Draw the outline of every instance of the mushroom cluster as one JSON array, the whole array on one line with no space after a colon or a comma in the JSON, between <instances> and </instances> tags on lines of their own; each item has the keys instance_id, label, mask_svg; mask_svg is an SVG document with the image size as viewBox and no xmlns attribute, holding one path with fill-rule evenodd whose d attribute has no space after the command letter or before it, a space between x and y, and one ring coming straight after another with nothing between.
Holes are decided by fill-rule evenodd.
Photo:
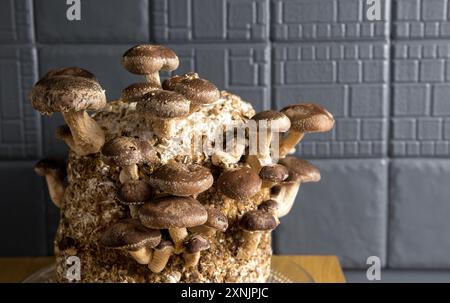
<instances>
[{"instance_id":1,"label":"mushroom cluster","mask_svg":"<svg viewBox=\"0 0 450 303\"><path fill-rule=\"evenodd\" d=\"M30 95L31 104L42 113L61 112L67 124L57 128L57 137L63 140L77 156L91 156L105 165L117 187L116 202L129 208L129 216L114 223L101 232L100 242L103 246L124 251L141 264L147 265L152 273L162 273L173 256L183 261L187 270L196 269L204 252L219 245L218 239L226 233L239 233L233 253L237 260L251 259L257 252L264 235L275 229L292 207L301 183L320 181L320 172L310 163L291 155L305 133L330 131L334 124L333 116L320 105L309 103L291 105L279 111L269 110L258 113L248 121L256 124L256 128L245 127L245 141L234 140L231 151L217 150L199 164L174 158L164 161L155 147L155 142L166 142L175 139L182 121L202 110L213 106L222 99L219 89L212 83L193 72L172 76L161 83L159 71L174 71L179 66L179 59L173 51L161 45L138 45L127 50L122 57L122 66L130 72L144 76L145 82L131 84L122 91L121 102L132 108L143 122L140 126L154 135L152 139L124 131L116 136L108 135L105 143L105 131L87 111L101 111L106 103L105 93L93 74L83 69L74 67L52 70L36 83ZM64 170L55 161L43 160L36 165L36 173L46 177L52 201L61 206L64 194ZM223 205L245 205L234 215L223 210ZM209 200L212 195L220 197L220 202Z\"/></svg>"}]
</instances>

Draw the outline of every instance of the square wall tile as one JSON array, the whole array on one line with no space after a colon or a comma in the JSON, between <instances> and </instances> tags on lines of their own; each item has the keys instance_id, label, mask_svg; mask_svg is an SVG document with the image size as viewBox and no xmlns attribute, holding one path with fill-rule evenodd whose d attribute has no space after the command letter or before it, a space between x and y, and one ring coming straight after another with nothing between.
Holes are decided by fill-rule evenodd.
<instances>
[{"instance_id":1,"label":"square wall tile","mask_svg":"<svg viewBox=\"0 0 450 303\"><path fill-rule=\"evenodd\" d=\"M272 81L273 107L280 109L290 104L302 102L312 102L321 104L331 112L336 118L336 127L328 134L308 134L298 147L298 154L307 157L331 158L346 157L381 157L387 155L389 91L389 46L385 43L379 42L349 43L325 43L277 44L273 46L273 58L272 63L273 77ZM360 123L365 120L378 123Z\"/></svg>"},{"instance_id":2,"label":"square wall tile","mask_svg":"<svg viewBox=\"0 0 450 303\"><path fill-rule=\"evenodd\" d=\"M21 161L13 161L9 162L0 162L0 182L6 186L0 186L0 193L2 197L0 204L0 237L2 241L0 248L0 256L41 256L47 254L45 225L46 225L45 207L42 178L36 175L34 171L34 166L35 162Z\"/></svg>"},{"instance_id":3,"label":"square wall tile","mask_svg":"<svg viewBox=\"0 0 450 303\"><path fill-rule=\"evenodd\" d=\"M167 0L153 0L151 10L152 36L157 42L194 41L218 41L249 42L251 41L260 42L268 40L269 24L269 0L189 0L185 1Z\"/></svg>"},{"instance_id":4,"label":"square wall tile","mask_svg":"<svg viewBox=\"0 0 450 303\"><path fill-rule=\"evenodd\" d=\"M0 160L34 159L41 155L41 127L39 114L32 107L28 99L28 95L31 88L35 82L37 77L37 61L35 49L31 47L19 46L15 47L11 46L0 47Z\"/></svg>"},{"instance_id":5,"label":"square wall tile","mask_svg":"<svg viewBox=\"0 0 450 303\"><path fill-rule=\"evenodd\" d=\"M323 41L362 40L385 40L389 38L390 32L390 1L384 0L379 1L381 7L376 7L376 11L372 10L373 5L368 4L366 0L271 0L271 37L277 41ZM380 17L376 21L371 16ZM375 11L375 15L371 14Z\"/></svg>"},{"instance_id":6,"label":"square wall tile","mask_svg":"<svg viewBox=\"0 0 450 303\"><path fill-rule=\"evenodd\" d=\"M31 0L2 0L0 3L0 43L7 43L11 44L32 42L34 38L34 27L32 15L32 4Z\"/></svg>"},{"instance_id":7,"label":"square wall tile","mask_svg":"<svg viewBox=\"0 0 450 303\"><path fill-rule=\"evenodd\" d=\"M149 42L149 0L127 0L126 2L119 0L108 0L80 1L80 20L69 20L68 16L73 12L74 4L66 4L66 1L54 0L34 0L35 12L35 17L37 29L37 40L41 43L128 43Z\"/></svg>"},{"instance_id":8,"label":"square wall tile","mask_svg":"<svg viewBox=\"0 0 450 303\"><path fill-rule=\"evenodd\" d=\"M450 175L450 160L444 159L396 159L391 162L390 177L390 206L389 225L390 229L388 266L392 268L423 268L450 269L450 238L448 234L450 227L450 205L449 201L450 193L448 182Z\"/></svg>"},{"instance_id":9,"label":"square wall tile","mask_svg":"<svg viewBox=\"0 0 450 303\"><path fill-rule=\"evenodd\" d=\"M301 186L294 206L291 213L281 219L281 223L275 231L275 250L277 254L304 254L319 255L323 254L338 255L344 268L366 268L366 261L369 256L379 256L384 266L386 262L386 236L388 186L388 164L386 160L355 160L313 160L312 163L318 167L321 172L322 180L317 183L309 183Z\"/></svg>"}]
</instances>

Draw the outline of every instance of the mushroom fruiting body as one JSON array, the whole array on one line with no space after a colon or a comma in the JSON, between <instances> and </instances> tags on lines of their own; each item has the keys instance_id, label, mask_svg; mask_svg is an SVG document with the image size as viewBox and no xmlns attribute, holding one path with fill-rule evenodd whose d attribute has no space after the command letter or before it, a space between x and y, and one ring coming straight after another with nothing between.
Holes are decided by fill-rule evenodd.
<instances>
[{"instance_id":1,"label":"mushroom fruiting body","mask_svg":"<svg viewBox=\"0 0 450 303\"><path fill-rule=\"evenodd\" d=\"M150 228L159 229L168 229L171 237L175 245L175 252L177 253L181 252L181 244L188 235L187 228L202 225L207 221L207 212L204 206L194 199L189 197L165 196L144 204L138 211L140 220L142 224Z\"/></svg>"},{"instance_id":2,"label":"mushroom fruiting body","mask_svg":"<svg viewBox=\"0 0 450 303\"><path fill-rule=\"evenodd\" d=\"M142 99L144 95L154 90L160 89L160 87L152 83L146 82L143 82L139 83L135 83L130 85L123 90L121 96L121 100L124 102L129 103L138 102Z\"/></svg>"},{"instance_id":3,"label":"mushroom fruiting body","mask_svg":"<svg viewBox=\"0 0 450 303\"><path fill-rule=\"evenodd\" d=\"M154 273L160 273L165 267L168 261L174 250L174 247L171 241L163 240L154 248L153 256L151 261L148 265L149 269Z\"/></svg>"},{"instance_id":4,"label":"mushroom fruiting body","mask_svg":"<svg viewBox=\"0 0 450 303\"><path fill-rule=\"evenodd\" d=\"M284 166L280 164L273 164L275 165L265 166L260 170L259 175L263 182L262 183L262 187L265 188L270 188L276 185L281 183L288 178L289 174L289 173L288 169Z\"/></svg>"},{"instance_id":5,"label":"mushroom fruiting body","mask_svg":"<svg viewBox=\"0 0 450 303\"><path fill-rule=\"evenodd\" d=\"M106 103L106 97L104 91L96 80L80 76L64 75L57 75L43 78L36 83L32 89L30 95L30 101L33 107L43 114L49 114L60 111L69 127L76 153L80 155L86 155L96 153L100 150L104 143L105 139L103 130L99 126L94 119L89 116L86 110L100 110Z\"/></svg>"},{"instance_id":6,"label":"mushroom fruiting body","mask_svg":"<svg viewBox=\"0 0 450 303\"><path fill-rule=\"evenodd\" d=\"M183 243L184 251L183 257L185 261L185 266L189 268L190 267L196 267L199 261L201 251L206 250L210 248L210 244L208 239L200 235L192 235L186 239Z\"/></svg>"},{"instance_id":7,"label":"mushroom fruiting body","mask_svg":"<svg viewBox=\"0 0 450 303\"><path fill-rule=\"evenodd\" d=\"M60 209L62 202L65 190L64 180L66 176L66 170L64 162L53 159L43 159L36 163L35 168L35 172L40 176L45 176L50 197L53 203Z\"/></svg>"},{"instance_id":8,"label":"mushroom fruiting body","mask_svg":"<svg viewBox=\"0 0 450 303\"><path fill-rule=\"evenodd\" d=\"M170 49L161 45L153 45L148 44L144 45L138 45L129 49L123 54L122 63L125 69L134 74L144 75L147 81L159 87L161 87L159 72L162 71L172 71L178 68L179 60L176 54Z\"/></svg>"},{"instance_id":9,"label":"mushroom fruiting body","mask_svg":"<svg viewBox=\"0 0 450 303\"><path fill-rule=\"evenodd\" d=\"M153 130L156 135L161 138L166 139L172 138L175 134L176 130L176 125L179 120L185 118L189 115L189 110L190 102L184 96L172 91L158 90L154 90L144 95L138 103L137 102L136 110L144 114L145 117L150 121Z\"/></svg>"},{"instance_id":10,"label":"mushroom fruiting body","mask_svg":"<svg viewBox=\"0 0 450 303\"><path fill-rule=\"evenodd\" d=\"M152 188L150 186L147 182L140 180L129 180L122 184L118 194L118 198L119 202L123 204L128 206L130 210L130 214L132 218L136 218L138 215L137 211L139 207L152 198L153 194Z\"/></svg>"},{"instance_id":11,"label":"mushroom fruiting body","mask_svg":"<svg viewBox=\"0 0 450 303\"><path fill-rule=\"evenodd\" d=\"M319 170L309 162L305 160L290 156L280 160L280 163L286 167L289 171L289 176L282 185L278 185L271 195L271 199L276 200L279 204L277 212L278 219L288 214L294 203L301 183L317 182L321 179Z\"/></svg>"},{"instance_id":12,"label":"mushroom fruiting body","mask_svg":"<svg viewBox=\"0 0 450 303\"><path fill-rule=\"evenodd\" d=\"M119 177L120 182L123 183L129 180L139 180L138 164L147 163L155 163L159 160L155 151L147 141L131 137L117 137L107 142L103 147L101 151L103 160L109 165L115 165L122 168Z\"/></svg>"},{"instance_id":13,"label":"mushroom fruiting body","mask_svg":"<svg viewBox=\"0 0 450 303\"><path fill-rule=\"evenodd\" d=\"M215 235L217 231L225 232L228 227L228 220L226 216L221 212L217 209L211 206L206 208L208 215L207 221L203 225L190 228L190 231L195 233L202 234L208 237L211 237Z\"/></svg>"},{"instance_id":14,"label":"mushroom fruiting body","mask_svg":"<svg viewBox=\"0 0 450 303\"><path fill-rule=\"evenodd\" d=\"M220 98L220 93L218 89L214 84L207 80L200 78L197 73L188 73L181 76L175 76L165 80L162 85L163 89L174 91L183 95L190 101L190 112L193 112L199 109L203 105L212 103L216 101Z\"/></svg>"},{"instance_id":15,"label":"mushroom fruiting body","mask_svg":"<svg viewBox=\"0 0 450 303\"><path fill-rule=\"evenodd\" d=\"M260 242L262 236L264 232L270 231L276 228L278 224L278 222L275 217L275 216L268 212L259 210L254 210L256 211L251 211L245 214L244 215L239 222L239 226L243 231L243 237L244 241L243 245L239 247L237 257L241 259L254 255Z\"/></svg>"},{"instance_id":16,"label":"mushroom fruiting body","mask_svg":"<svg viewBox=\"0 0 450 303\"><path fill-rule=\"evenodd\" d=\"M170 162L155 170L149 177L149 182L151 186L160 191L176 196L191 196L195 198L199 194L205 191L211 187L214 181L214 179L209 169L200 165L192 164L184 164L176 162Z\"/></svg>"},{"instance_id":17,"label":"mushroom fruiting body","mask_svg":"<svg viewBox=\"0 0 450 303\"><path fill-rule=\"evenodd\" d=\"M280 145L279 154L280 158L284 158L286 155L295 151L295 147L302 139L305 133L318 132L326 132L332 129L335 121L331 113L321 106L316 104L308 103L302 103L298 104L290 105L280 110L291 120L291 127L287 136L280 141Z\"/></svg>"},{"instance_id":18,"label":"mushroom fruiting body","mask_svg":"<svg viewBox=\"0 0 450 303\"><path fill-rule=\"evenodd\" d=\"M218 187L221 192L227 197L234 200L241 200L250 198L256 194L261 189L262 181L258 175L251 168L247 167L240 167L240 168L228 170L224 171L220 176L217 182Z\"/></svg>"},{"instance_id":19,"label":"mushroom fruiting body","mask_svg":"<svg viewBox=\"0 0 450 303\"><path fill-rule=\"evenodd\" d=\"M125 219L116 223L107 229L102 235L100 240L103 246L118 249L124 249L140 264L147 264L151 261L152 253L151 248L153 248L159 244L161 240L161 235L159 230L154 229L150 229L144 226L136 219Z\"/></svg>"},{"instance_id":20,"label":"mushroom fruiting body","mask_svg":"<svg viewBox=\"0 0 450 303\"><path fill-rule=\"evenodd\" d=\"M277 111L268 110L258 113L251 119L257 123L257 155L248 155L247 161L258 173L261 166L272 165L271 145L273 133L285 132L289 130L291 126L291 121L285 114ZM248 136L253 136L255 135L251 130Z\"/></svg>"}]
</instances>

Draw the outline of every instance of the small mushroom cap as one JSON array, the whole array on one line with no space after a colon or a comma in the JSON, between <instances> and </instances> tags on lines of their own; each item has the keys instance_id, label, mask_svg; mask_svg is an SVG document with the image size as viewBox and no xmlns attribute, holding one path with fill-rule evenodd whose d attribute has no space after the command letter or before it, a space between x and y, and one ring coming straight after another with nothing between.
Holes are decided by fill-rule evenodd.
<instances>
[{"instance_id":1,"label":"small mushroom cap","mask_svg":"<svg viewBox=\"0 0 450 303\"><path fill-rule=\"evenodd\" d=\"M287 179L289 175L289 173L288 169L284 166L280 164L273 164L275 165L266 166L262 167L262 168L259 173L260 178L264 181L274 182L275 183L279 183Z\"/></svg>"},{"instance_id":2,"label":"small mushroom cap","mask_svg":"<svg viewBox=\"0 0 450 303\"><path fill-rule=\"evenodd\" d=\"M41 160L36 163L34 169L36 173L40 176L44 176L50 174L52 174L56 176L61 179L64 179L66 175L66 165L65 161L60 160L51 158L47 158Z\"/></svg>"},{"instance_id":3,"label":"small mushroom cap","mask_svg":"<svg viewBox=\"0 0 450 303\"><path fill-rule=\"evenodd\" d=\"M232 199L236 200L249 198L253 196L260 190L262 183L261 177L251 169L247 167L243 167L235 170L230 170L223 172L220 176L218 180L218 187L223 194Z\"/></svg>"},{"instance_id":4,"label":"small mushroom cap","mask_svg":"<svg viewBox=\"0 0 450 303\"><path fill-rule=\"evenodd\" d=\"M319 170L313 165L309 162L305 160L292 156L289 156L280 160L280 164L284 165L289 171L289 177L285 180L288 182L301 182L305 183L310 182L318 182L321 177Z\"/></svg>"},{"instance_id":5,"label":"small mushroom cap","mask_svg":"<svg viewBox=\"0 0 450 303\"><path fill-rule=\"evenodd\" d=\"M160 250L164 249L168 247L174 248L174 246L172 242L168 240L164 240L164 238L155 248L156 250Z\"/></svg>"},{"instance_id":6,"label":"small mushroom cap","mask_svg":"<svg viewBox=\"0 0 450 303\"><path fill-rule=\"evenodd\" d=\"M283 113L276 111L271 110L267 110L256 114L256 115L252 117L252 121L253 120L257 122L262 121L267 121L267 128L279 132L285 132L289 130L291 126L291 122L289 118Z\"/></svg>"},{"instance_id":7,"label":"small mushroom cap","mask_svg":"<svg viewBox=\"0 0 450 303\"><path fill-rule=\"evenodd\" d=\"M51 70L44 75L43 78L50 78L56 76L70 76L87 78L93 80L97 81L97 80L94 74L87 70L83 69L79 67L68 67L64 68L60 68Z\"/></svg>"},{"instance_id":8,"label":"small mushroom cap","mask_svg":"<svg viewBox=\"0 0 450 303\"><path fill-rule=\"evenodd\" d=\"M130 165L143 163L150 162L156 162L158 158L156 152L149 146L150 144L145 141L136 138L130 137L117 137L107 142L102 148L101 152L104 160L106 164L112 165L116 165L121 167Z\"/></svg>"},{"instance_id":9,"label":"small mushroom cap","mask_svg":"<svg viewBox=\"0 0 450 303\"><path fill-rule=\"evenodd\" d=\"M226 216L221 212L217 209L213 207L207 207L208 218L206 223L204 224L207 226L223 232L227 230L228 226L228 220Z\"/></svg>"},{"instance_id":10,"label":"small mushroom cap","mask_svg":"<svg viewBox=\"0 0 450 303\"><path fill-rule=\"evenodd\" d=\"M124 102L130 103L135 102L139 102L145 94L146 94L154 90L161 89L154 84L149 82L142 82L140 83L135 83L130 85L123 90L121 96L121 100Z\"/></svg>"},{"instance_id":11,"label":"small mushroom cap","mask_svg":"<svg viewBox=\"0 0 450 303\"><path fill-rule=\"evenodd\" d=\"M161 239L161 234L159 230L154 229L150 229L144 226L136 219L124 219L109 227L102 235L100 241L103 246L114 248L132 250L137 250L143 247L143 246L154 247L160 243Z\"/></svg>"},{"instance_id":12,"label":"small mushroom cap","mask_svg":"<svg viewBox=\"0 0 450 303\"><path fill-rule=\"evenodd\" d=\"M189 100L193 103L200 104L207 104L212 103L216 101L220 98L220 93L218 89L214 84L207 80L200 78L197 73L188 73L181 76L175 76L165 80L162 85L164 89L177 92L185 96Z\"/></svg>"},{"instance_id":13,"label":"small mushroom cap","mask_svg":"<svg viewBox=\"0 0 450 303\"><path fill-rule=\"evenodd\" d=\"M189 197L166 196L144 204L139 210L139 216L141 223L150 228L160 229L179 228L192 227L202 225L207 221L207 212L204 206L194 199Z\"/></svg>"},{"instance_id":14,"label":"small mushroom cap","mask_svg":"<svg viewBox=\"0 0 450 303\"><path fill-rule=\"evenodd\" d=\"M129 49L123 54L122 61L122 65L131 73L144 75L160 71L171 71L177 69L179 64L179 60L176 54L170 49L161 45L148 45L138 45Z\"/></svg>"},{"instance_id":15,"label":"small mushroom cap","mask_svg":"<svg viewBox=\"0 0 450 303\"><path fill-rule=\"evenodd\" d=\"M122 185L118 193L118 197L121 203L129 205L138 204L142 204L147 201L149 201L152 197L153 193L152 189L148 183L144 181L140 180L129 180Z\"/></svg>"},{"instance_id":16,"label":"small mushroom cap","mask_svg":"<svg viewBox=\"0 0 450 303\"><path fill-rule=\"evenodd\" d=\"M156 90L148 93L143 96L141 101L137 103L136 109L141 112L147 113L149 115L161 118L178 118L185 117L189 115L190 102L182 95L175 92L163 90Z\"/></svg>"},{"instance_id":17,"label":"small mushroom cap","mask_svg":"<svg viewBox=\"0 0 450 303\"><path fill-rule=\"evenodd\" d=\"M245 230L250 231L267 231L272 230L276 228L278 224L276 218L271 214L267 212L259 210L254 210L256 211L251 211L245 214L241 219L239 223L240 227Z\"/></svg>"},{"instance_id":18,"label":"small mushroom cap","mask_svg":"<svg viewBox=\"0 0 450 303\"><path fill-rule=\"evenodd\" d=\"M186 252L187 253L191 254L206 250L210 248L210 244L208 239L200 235L196 234L193 235L188 237L183 243L183 247Z\"/></svg>"},{"instance_id":19,"label":"small mushroom cap","mask_svg":"<svg viewBox=\"0 0 450 303\"><path fill-rule=\"evenodd\" d=\"M83 111L81 110L99 110L105 106L106 102L106 98L105 93L97 81L85 77L63 76L55 76L48 78L44 78L37 82L32 89L30 95L30 102L35 109L44 114L50 114L54 112Z\"/></svg>"},{"instance_id":20,"label":"small mushroom cap","mask_svg":"<svg viewBox=\"0 0 450 303\"><path fill-rule=\"evenodd\" d=\"M187 196L196 195L209 189L212 185L214 181L213 177L209 169L200 165L192 164L184 164L176 162L170 162L155 170L149 177L149 182L151 186L163 192L178 196Z\"/></svg>"},{"instance_id":21,"label":"small mushroom cap","mask_svg":"<svg viewBox=\"0 0 450 303\"><path fill-rule=\"evenodd\" d=\"M301 103L288 106L282 109L281 112L285 114L290 119L291 123L291 128L296 131L301 132L324 132L328 131L332 129L334 125L334 119L331 113L329 113L326 109L319 105L310 103Z\"/></svg>"},{"instance_id":22,"label":"small mushroom cap","mask_svg":"<svg viewBox=\"0 0 450 303\"><path fill-rule=\"evenodd\" d=\"M277 201L271 199L269 200L264 201L258 206L258 210L264 211L268 212L275 211L278 209L279 205Z\"/></svg>"}]
</instances>

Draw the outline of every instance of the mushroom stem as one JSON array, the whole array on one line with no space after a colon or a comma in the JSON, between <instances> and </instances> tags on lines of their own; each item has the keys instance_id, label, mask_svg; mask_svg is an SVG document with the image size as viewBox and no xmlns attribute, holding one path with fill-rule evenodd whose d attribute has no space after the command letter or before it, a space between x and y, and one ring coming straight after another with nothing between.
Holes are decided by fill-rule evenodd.
<instances>
[{"instance_id":1,"label":"mushroom stem","mask_svg":"<svg viewBox=\"0 0 450 303\"><path fill-rule=\"evenodd\" d=\"M157 87L161 87L161 84L159 72L156 72L152 73L144 75L145 80L150 83L159 86Z\"/></svg>"},{"instance_id":2,"label":"mushroom stem","mask_svg":"<svg viewBox=\"0 0 450 303\"><path fill-rule=\"evenodd\" d=\"M188 233L186 228L169 228L168 230L171 237L175 245L175 253L178 254L182 252L182 243L184 239L188 236Z\"/></svg>"},{"instance_id":3,"label":"mushroom stem","mask_svg":"<svg viewBox=\"0 0 450 303\"><path fill-rule=\"evenodd\" d=\"M61 207L61 205L65 190L65 188L63 180L52 174L46 174L45 177L50 197L55 206L59 208Z\"/></svg>"},{"instance_id":4,"label":"mushroom stem","mask_svg":"<svg viewBox=\"0 0 450 303\"><path fill-rule=\"evenodd\" d=\"M128 251L131 256L140 264L148 264L150 261L152 257L152 253L151 249L148 248L144 246L144 247L139 248L138 250L132 251Z\"/></svg>"},{"instance_id":5,"label":"mushroom stem","mask_svg":"<svg viewBox=\"0 0 450 303\"><path fill-rule=\"evenodd\" d=\"M243 230L243 236L244 242L242 246L240 246L237 254L237 258L242 259L253 255L256 251L261 239L262 233L261 231L251 231Z\"/></svg>"},{"instance_id":6,"label":"mushroom stem","mask_svg":"<svg viewBox=\"0 0 450 303\"><path fill-rule=\"evenodd\" d=\"M301 183L299 182L295 182L297 183L282 185L279 191L275 194L271 195L271 199L272 199L276 200L279 204L277 211L277 215L279 219L280 218L288 214L293 206L296 197Z\"/></svg>"},{"instance_id":7,"label":"mushroom stem","mask_svg":"<svg viewBox=\"0 0 450 303\"><path fill-rule=\"evenodd\" d=\"M170 257L173 251L173 247L172 246L168 246L161 249L155 249L151 261L148 265L148 268L154 273L159 273L165 268Z\"/></svg>"},{"instance_id":8,"label":"mushroom stem","mask_svg":"<svg viewBox=\"0 0 450 303\"><path fill-rule=\"evenodd\" d=\"M154 132L158 137L167 139L172 138L175 134L176 125L178 120L179 119L171 118L156 118L153 120L152 127Z\"/></svg>"},{"instance_id":9,"label":"mushroom stem","mask_svg":"<svg viewBox=\"0 0 450 303\"><path fill-rule=\"evenodd\" d=\"M69 127L70 128L74 144L77 148L75 150L78 154L82 156L99 152L105 141L104 132L96 122L95 120L90 117L86 111L69 111L63 113L64 118Z\"/></svg>"},{"instance_id":10,"label":"mushroom stem","mask_svg":"<svg viewBox=\"0 0 450 303\"><path fill-rule=\"evenodd\" d=\"M208 237L211 237L215 235L217 230L216 229L205 225L200 225L202 226L198 226L190 228L190 231L193 233L204 235Z\"/></svg>"},{"instance_id":11,"label":"mushroom stem","mask_svg":"<svg viewBox=\"0 0 450 303\"><path fill-rule=\"evenodd\" d=\"M184 252L183 257L185 261L185 267L195 267L197 266L201 255L200 252L197 252L193 253L185 253Z\"/></svg>"},{"instance_id":12,"label":"mushroom stem","mask_svg":"<svg viewBox=\"0 0 450 303\"><path fill-rule=\"evenodd\" d=\"M138 218L138 212L139 208L138 205L129 205L130 215L133 218Z\"/></svg>"},{"instance_id":13,"label":"mushroom stem","mask_svg":"<svg viewBox=\"0 0 450 303\"><path fill-rule=\"evenodd\" d=\"M245 162L251 167L254 172L258 174L262 167L261 163L257 156L255 155L248 155Z\"/></svg>"},{"instance_id":14,"label":"mushroom stem","mask_svg":"<svg viewBox=\"0 0 450 303\"><path fill-rule=\"evenodd\" d=\"M282 158L286 157L286 155L292 153L293 148L295 151L295 146L303 139L304 135L304 133L291 130L290 130L288 134L285 138L281 139L279 151L279 157Z\"/></svg>"},{"instance_id":15,"label":"mushroom stem","mask_svg":"<svg viewBox=\"0 0 450 303\"><path fill-rule=\"evenodd\" d=\"M130 180L139 180L138 167L136 164L132 164L127 166L122 167L122 169L119 175L119 180L122 184Z\"/></svg>"}]
</instances>

